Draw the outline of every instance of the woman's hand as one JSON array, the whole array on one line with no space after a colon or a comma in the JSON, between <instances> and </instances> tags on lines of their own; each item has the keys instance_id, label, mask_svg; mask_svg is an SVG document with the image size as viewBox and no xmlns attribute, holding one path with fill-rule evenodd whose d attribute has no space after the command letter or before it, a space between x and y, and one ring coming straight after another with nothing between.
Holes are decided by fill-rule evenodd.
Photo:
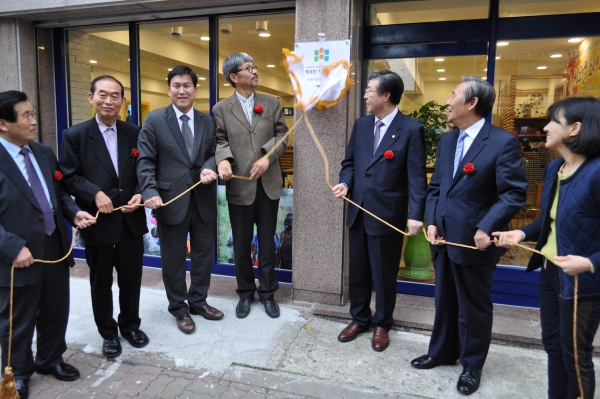
<instances>
[{"instance_id":1,"label":"woman's hand","mask_svg":"<svg viewBox=\"0 0 600 399\"><path fill-rule=\"evenodd\" d=\"M591 271L590 266L590 259L580 256L568 255L566 256L555 256L553 263L557 266L563 269L564 272L572 276L579 274L579 273Z\"/></svg>"},{"instance_id":2,"label":"woman's hand","mask_svg":"<svg viewBox=\"0 0 600 399\"><path fill-rule=\"evenodd\" d=\"M508 248L512 248L516 245L513 244L519 243L525 238L525 234L519 230L514 230L510 231L498 232L493 232L491 236L495 237L494 241L496 245L501 247Z\"/></svg>"}]
</instances>

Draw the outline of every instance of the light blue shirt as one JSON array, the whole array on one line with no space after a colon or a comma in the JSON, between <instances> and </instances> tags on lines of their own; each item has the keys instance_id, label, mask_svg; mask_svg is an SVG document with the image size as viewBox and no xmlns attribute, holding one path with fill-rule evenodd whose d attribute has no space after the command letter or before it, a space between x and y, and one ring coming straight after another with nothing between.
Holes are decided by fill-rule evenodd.
<instances>
[{"instance_id":1,"label":"light blue shirt","mask_svg":"<svg viewBox=\"0 0 600 399\"><path fill-rule=\"evenodd\" d=\"M378 147L380 143L392 122L398 113L399 112L397 107L395 107L393 111L388 115L382 119L380 120L383 122L383 126L380 127L380 136L379 141L377 144ZM376 116L375 117L375 122L373 134L375 134L376 124L380 119Z\"/></svg>"},{"instance_id":2,"label":"light blue shirt","mask_svg":"<svg viewBox=\"0 0 600 399\"><path fill-rule=\"evenodd\" d=\"M27 182L31 186L25 164L25 157L20 153L21 147L18 146L0 137L0 142L11 156ZM29 156L40 180L44 190L47 199L51 209L54 214L54 209L53 205L44 176L41 171L34 154L28 144L26 144L22 147L30 149Z\"/></svg>"},{"instance_id":3,"label":"light blue shirt","mask_svg":"<svg viewBox=\"0 0 600 399\"><path fill-rule=\"evenodd\" d=\"M250 125L252 125L252 118L254 110L254 91L252 94L249 98L247 98L243 96L236 91L236 95L242 106Z\"/></svg>"},{"instance_id":4,"label":"light blue shirt","mask_svg":"<svg viewBox=\"0 0 600 399\"><path fill-rule=\"evenodd\" d=\"M194 109L193 107L185 114L189 117L188 124L192 133L193 138L194 136ZM172 106L175 111L179 126L181 132L182 130L182 126L183 122L180 118L183 114L178 108L173 105Z\"/></svg>"}]
</instances>

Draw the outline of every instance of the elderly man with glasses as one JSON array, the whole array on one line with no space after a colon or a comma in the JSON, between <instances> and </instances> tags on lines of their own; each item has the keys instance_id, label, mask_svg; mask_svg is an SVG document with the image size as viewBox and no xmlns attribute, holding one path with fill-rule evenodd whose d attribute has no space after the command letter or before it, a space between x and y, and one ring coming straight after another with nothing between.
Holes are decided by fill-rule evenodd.
<instances>
[{"instance_id":1,"label":"elderly man with glasses","mask_svg":"<svg viewBox=\"0 0 600 399\"><path fill-rule=\"evenodd\" d=\"M279 100L275 96L254 92L258 85L258 69L250 55L243 53L234 53L225 60L222 69L224 76L235 89L234 94L214 105L213 112L216 123L217 146L215 155L220 179L226 180L226 195L233 235L234 257L239 300L236 310L237 318L245 318L249 313L256 291L268 315L273 318L279 317L280 311L273 294L280 288L275 274L276 254L273 237L276 229L277 216L283 183L278 159L287 150L287 140L267 157L266 155L288 131ZM259 287L255 285L253 267L249 251L254 232L254 224L256 224L261 257L258 267ZM233 175L250 177L250 180L232 179Z\"/></svg>"}]
</instances>

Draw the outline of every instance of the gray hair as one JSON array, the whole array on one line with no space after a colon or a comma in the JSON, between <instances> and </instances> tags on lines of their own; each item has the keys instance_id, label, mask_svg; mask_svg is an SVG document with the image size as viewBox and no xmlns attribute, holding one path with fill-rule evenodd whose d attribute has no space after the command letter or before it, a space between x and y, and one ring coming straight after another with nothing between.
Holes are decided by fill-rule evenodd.
<instances>
[{"instance_id":1,"label":"gray hair","mask_svg":"<svg viewBox=\"0 0 600 399\"><path fill-rule=\"evenodd\" d=\"M253 62L253 58L249 54L241 52L236 52L228 57L224 62L222 68L223 75L232 86L235 87L235 83L230 79L230 73L238 73L241 65L246 62Z\"/></svg>"},{"instance_id":2,"label":"gray hair","mask_svg":"<svg viewBox=\"0 0 600 399\"><path fill-rule=\"evenodd\" d=\"M476 114L482 117L486 117L492 110L496 94L492 85L488 82L480 78L473 76L463 76L461 82L469 82L469 84L464 91L464 104L471 101L476 97L479 99L475 109Z\"/></svg>"}]
</instances>

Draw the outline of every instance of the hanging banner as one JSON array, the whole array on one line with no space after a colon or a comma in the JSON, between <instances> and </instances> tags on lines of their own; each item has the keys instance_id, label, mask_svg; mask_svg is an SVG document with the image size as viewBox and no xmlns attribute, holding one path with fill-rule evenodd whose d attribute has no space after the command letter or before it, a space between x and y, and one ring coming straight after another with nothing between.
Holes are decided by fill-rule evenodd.
<instances>
[{"instance_id":1,"label":"hanging banner","mask_svg":"<svg viewBox=\"0 0 600 399\"><path fill-rule=\"evenodd\" d=\"M296 106L306 112L313 108L320 109L333 106L338 102L355 82L349 78L351 66L350 60L350 41L345 39L340 41L327 41L296 43L293 54L289 49L283 49L286 70L290 77L296 100Z\"/></svg>"},{"instance_id":2,"label":"hanging banner","mask_svg":"<svg viewBox=\"0 0 600 399\"><path fill-rule=\"evenodd\" d=\"M600 38L588 38L581 42L577 48L568 53L566 97L577 96L591 96L600 98Z\"/></svg>"}]
</instances>

